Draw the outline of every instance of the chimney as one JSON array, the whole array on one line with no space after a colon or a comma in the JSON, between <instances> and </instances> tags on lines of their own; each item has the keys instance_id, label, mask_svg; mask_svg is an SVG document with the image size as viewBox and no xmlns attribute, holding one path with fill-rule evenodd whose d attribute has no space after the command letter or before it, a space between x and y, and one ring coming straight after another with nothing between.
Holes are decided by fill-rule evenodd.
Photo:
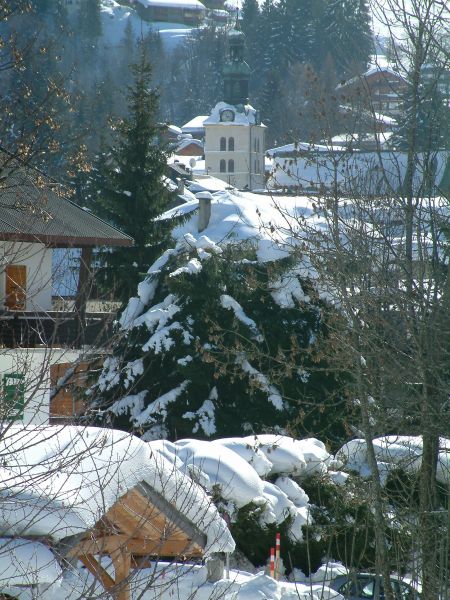
<instances>
[{"instance_id":1,"label":"chimney","mask_svg":"<svg viewBox=\"0 0 450 600\"><path fill-rule=\"evenodd\" d=\"M179 194L183 194L185 186L184 185L184 180L181 178L176 178L177 190Z\"/></svg>"},{"instance_id":2,"label":"chimney","mask_svg":"<svg viewBox=\"0 0 450 600\"><path fill-rule=\"evenodd\" d=\"M208 226L211 214L211 204L212 196L210 192L206 191L201 191L196 194L196 198L197 198L199 202L198 225L198 232L202 231Z\"/></svg>"}]
</instances>

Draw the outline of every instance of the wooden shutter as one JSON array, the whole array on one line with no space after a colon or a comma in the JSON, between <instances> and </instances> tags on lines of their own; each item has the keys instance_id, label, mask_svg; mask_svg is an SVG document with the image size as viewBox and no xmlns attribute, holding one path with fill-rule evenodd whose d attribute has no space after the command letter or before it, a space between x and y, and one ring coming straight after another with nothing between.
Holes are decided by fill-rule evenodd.
<instances>
[{"instance_id":1,"label":"wooden shutter","mask_svg":"<svg viewBox=\"0 0 450 600\"><path fill-rule=\"evenodd\" d=\"M5 304L8 309L13 310L26 310L26 265L7 265L5 270L6 276L5 297Z\"/></svg>"}]
</instances>

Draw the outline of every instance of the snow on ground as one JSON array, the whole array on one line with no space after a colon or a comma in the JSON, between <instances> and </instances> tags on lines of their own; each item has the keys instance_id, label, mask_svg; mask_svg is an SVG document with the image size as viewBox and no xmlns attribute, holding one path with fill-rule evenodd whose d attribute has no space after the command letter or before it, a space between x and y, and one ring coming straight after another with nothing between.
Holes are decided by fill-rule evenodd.
<instances>
[{"instance_id":1,"label":"snow on ground","mask_svg":"<svg viewBox=\"0 0 450 600\"><path fill-rule=\"evenodd\" d=\"M157 600L173 598L177 600L256 600L343 600L338 593L320 584L312 584L306 580L300 584L283 581L276 581L263 572L252 574L231 569L229 579L223 578L213 583L207 580L207 566L185 564L169 563L161 561L147 568L136 571L132 578L132 600ZM96 598L101 594L101 589L90 574L83 569L77 572L67 572L62 579L52 585L48 591L41 592L40 599L45 600L78 600L86 589L96 588L92 598Z\"/></svg>"}]
</instances>

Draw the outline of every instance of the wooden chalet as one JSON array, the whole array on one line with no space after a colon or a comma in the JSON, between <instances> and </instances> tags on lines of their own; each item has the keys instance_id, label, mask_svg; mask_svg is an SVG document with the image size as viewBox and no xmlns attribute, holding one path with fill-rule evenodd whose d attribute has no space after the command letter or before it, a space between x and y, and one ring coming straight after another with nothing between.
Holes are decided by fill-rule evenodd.
<instances>
[{"instance_id":1,"label":"wooden chalet","mask_svg":"<svg viewBox=\"0 0 450 600\"><path fill-rule=\"evenodd\" d=\"M368 70L362 75L341 83L338 87L337 92L343 105L361 106L372 111L395 118L398 118L403 113L403 103L405 95L408 89L408 84L404 77L389 67L375 66Z\"/></svg>"},{"instance_id":2,"label":"wooden chalet","mask_svg":"<svg viewBox=\"0 0 450 600\"><path fill-rule=\"evenodd\" d=\"M110 336L114 313L87 313L87 303L92 276L91 269L93 249L99 246L133 246L132 238L71 201L67 189L37 170L22 164L3 151L0 155L0 343L3 350L0 357L0 397L19 396L21 409L14 417L20 419L27 404L30 418L41 410L28 402L34 393L32 385L27 386L26 379L43 375L43 366L48 360L48 348L66 348L65 360L60 352L55 361L68 363L75 360L81 348L94 345L102 347ZM55 310L53 303L53 252L58 248L79 249L80 256L78 271L79 275L76 294L71 310ZM25 390L29 387L29 399Z\"/></svg>"},{"instance_id":3,"label":"wooden chalet","mask_svg":"<svg viewBox=\"0 0 450 600\"><path fill-rule=\"evenodd\" d=\"M206 15L206 9L203 3L198 0L136 0L134 5L138 14L144 20L177 23L196 26L202 23Z\"/></svg>"}]
</instances>

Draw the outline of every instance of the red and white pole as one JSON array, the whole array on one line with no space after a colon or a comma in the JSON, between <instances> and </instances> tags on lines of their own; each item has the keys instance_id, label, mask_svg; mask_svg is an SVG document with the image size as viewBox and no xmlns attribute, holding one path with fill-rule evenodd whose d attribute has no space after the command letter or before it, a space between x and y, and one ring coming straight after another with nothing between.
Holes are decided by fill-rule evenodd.
<instances>
[{"instance_id":1,"label":"red and white pole","mask_svg":"<svg viewBox=\"0 0 450 600\"><path fill-rule=\"evenodd\" d=\"M273 579L275 576L275 548L272 547L270 550L270 575Z\"/></svg>"},{"instance_id":2,"label":"red and white pole","mask_svg":"<svg viewBox=\"0 0 450 600\"><path fill-rule=\"evenodd\" d=\"M280 533L276 533L276 547L275 568L275 579L279 581L280 573L280 546L281 544Z\"/></svg>"}]
</instances>

